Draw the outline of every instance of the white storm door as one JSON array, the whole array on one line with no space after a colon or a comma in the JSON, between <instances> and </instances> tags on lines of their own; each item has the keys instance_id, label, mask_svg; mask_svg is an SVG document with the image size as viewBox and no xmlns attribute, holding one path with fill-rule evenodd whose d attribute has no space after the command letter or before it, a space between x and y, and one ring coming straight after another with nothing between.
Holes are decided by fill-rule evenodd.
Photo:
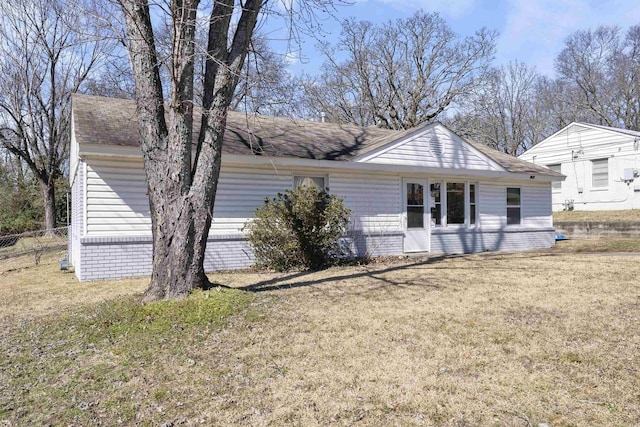
<instances>
[{"instance_id":1,"label":"white storm door","mask_svg":"<svg viewBox=\"0 0 640 427\"><path fill-rule=\"evenodd\" d=\"M428 184L426 179L419 179L403 178L404 233L404 252L425 252L430 250L430 231L429 227L430 221L430 216L427 204L426 192L428 188Z\"/></svg>"}]
</instances>

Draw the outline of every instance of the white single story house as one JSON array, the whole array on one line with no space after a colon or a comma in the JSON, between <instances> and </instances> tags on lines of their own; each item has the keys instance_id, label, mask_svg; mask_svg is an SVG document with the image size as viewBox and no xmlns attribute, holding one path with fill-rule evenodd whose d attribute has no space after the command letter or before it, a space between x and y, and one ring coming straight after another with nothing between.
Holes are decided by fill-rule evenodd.
<instances>
[{"instance_id":1,"label":"white single story house","mask_svg":"<svg viewBox=\"0 0 640 427\"><path fill-rule=\"evenodd\" d=\"M352 211L349 239L353 250L360 255L397 255L414 252L454 253L545 248L554 244L551 204L551 184L563 178L561 174L504 154L479 144L463 140L439 122L402 132L329 123L311 122L230 112L223 147L221 172L207 247L205 266L207 271L242 268L253 264L253 255L241 229L267 197L272 197L305 181L312 181L341 196ZM80 95L73 96L70 174L73 207L69 246L70 259L79 280L89 280L149 275L151 270L152 239L147 191L133 101Z\"/></svg>"},{"instance_id":2,"label":"white single story house","mask_svg":"<svg viewBox=\"0 0 640 427\"><path fill-rule=\"evenodd\" d=\"M566 176L565 182L555 181L552 187L552 202L554 211L569 210L613 210L640 209L640 180L639 176L640 166L640 132L591 124L574 122L539 143L518 157L523 160L547 167Z\"/></svg>"}]
</instances>

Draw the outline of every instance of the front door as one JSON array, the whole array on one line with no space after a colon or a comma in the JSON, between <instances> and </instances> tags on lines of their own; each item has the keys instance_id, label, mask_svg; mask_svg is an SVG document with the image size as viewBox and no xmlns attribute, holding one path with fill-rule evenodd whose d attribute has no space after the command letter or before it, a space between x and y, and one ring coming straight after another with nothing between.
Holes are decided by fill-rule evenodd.
<instances>
[{"instance_id":1,"label":"front door","mask_svg":"<svg viewBox=\"0 0 640 427\"><path fill-rule=\"evenodd\" d=\"M424 252L429 251L430 246L429 225L429 212L426 205L425 191L428 187L426 179L417 179L405 178L403 182L404 228L404 252Z\"/></svg>"}]
</instances>

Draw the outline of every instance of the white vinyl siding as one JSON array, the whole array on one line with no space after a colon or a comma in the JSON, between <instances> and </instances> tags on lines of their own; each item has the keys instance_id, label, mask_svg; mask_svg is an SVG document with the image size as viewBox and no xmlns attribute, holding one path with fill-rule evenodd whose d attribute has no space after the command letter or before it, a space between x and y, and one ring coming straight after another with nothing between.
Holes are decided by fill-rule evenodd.
<instances>
[{"instance_id":1,"label":"white vinyl siding","mask_svg":"<svg viewBox=\"0 0 640 427\"><path fill-rule=\"evenodd\" d=\"M501 228L506 225L506 207L505 186L501 185L491 184L482 182L478 186L478 195L479 223L480 227L490 229Z\"/></svg>"},{"instance_id":2,"label":"white vinyl siding","mask_svg":"<svg viewBox=\"0 0 640 427\"><path fill-rule=\"evenodd\" d=\"M402 229L401 218L402 203L401 190L401 181L399 177L361 174L330 174L330 192L344 198L345 205L352 210L352 220L351 227L356 230L361 230L365 232L383 233L388 232L397 232Z\"/></svg>"},{"instance_id":3,"label":"white vinyl siding","mask_svg":"<svg viewBox=\"0 0 640 427\"><path fill-rule=\"evenodd\" d=\"M151 231L151 224L148 197L146 193L146 183L142 162L121 160L114 161L93 159L88 162L87 173L87 235L149 235ZM256 169L249 171L237 168L223 167L220 174L210 235L220 234L239 233L247 220L253 217L253 211L264 203L265 197L272 197L288 188L292 188L292 176L287 174L281 175L272 169Z\"/></svg>"},{"instance_id":4,"label":"white vinyl siding","mask_svg":"<svg viewBox=\"0 0 640 427\"><path fill-rule=\"evenodd\" d=\"M609 210L640 209L640 192L634 190L634 186L640 185L638 178L630 186L620 180L626 168L638 168L640 164L640 147L635 136L608 129L592 128L587 125L574 123L538 144L520 156L522 160L532 161L539 165L562 165L561 173L567 177L562 183L553 185L553 211L562 211L570 206L576 210ZM597 164L600 160L601 166L599 172Z\"/></svg>"},{"instance_id":5,"label":"white vinyl siding","mask_svg":"<svg viewBox=\"0 0 640 427\"><path fill-rule=\"evenodd\" d=\"M553 226L552 221L552 204L551 196L548 185L528 186L521 187L521 222L524 227L549 228Z\"/></svg>"},{"instance_id":6,"label":"white vinyl siding","mask_svg":"<svg viewBox=\"0 0 640 427\"><path fill-rule=\"evenodd\" d=\"M435 126L431 130L401 143L395 145L363 160L368 163L380 163L410 166L453 168L480 170L500 170L482 154L471 148L461 139L441 126Z\"/></svg>"},{"instance_id":7,"label":"white vinyl siding","mask_svg":"<svg viewBox=\"0 0 640 427\"><path fill-rule=\"evenodd\" d=\"M592 160L592 188L606 188L608 185L608 159L602 159Z\"/></svg>"},{"instance_id":8,"label":"white vinyl siding","mask_svg":"<svg viewBox=\"0 0 640 427\"><path fill-rule=\"evenodd\" d=\"M536 145L519 157L520 159L533 162L538 165L565 164L576 160L580 161L584 160L601 159L614 155L618 157L631 155L635 154L634 145L634 137L613 131L590 128L577 124L573 124L567 129L552 136Z\"/></svg>"},{"instance_id":9,"label":"white vinyl siding","mask_svg":"<svg viewBox=\"0 0 640 427\"><path fill-rule=\"evenodd\" d=\"M150 234L151 224L146 182L142 162L119 159L115 161L100 159L87 160L86 190L87 189L86 235L129 235Z\"/></svg>"},{"instance_id":10,"label":"white vinyl siding","mask_svg":"<svg viewBox=\"0 0 640 427\"><path fill-rule=\"evenodd\" d=\"M90 159L87 169L87 222L86 235L93 236L151 235L151 223L145 177L141 161ZM223 165L218 186L210 235L240 234L247 220L252 219L255 209L263 205L265 197L274 197L280 192L293 188L294 180L292 173L266 168L248 169L237 166L229 167ZM396 232L401 230L400 177L349 173L330 176L331 192L345 198L345 203L352 211L352 229L368 232Z\"/></svg>"},{"instance_id":11,"label":"white vinyl siding","mask_svg":"<svg viewBox=\"0 0 640 427\"><path fill-rule=\"evenodd\" d=\"M546 166L550 169L555 172L562 173L562 169L561 164L554 164ZM552 189L555 193L556 192L560 191L562 187L562 182L560 181L554 181L552 184Z\"/></svg>"},{"instance_id":12,"label":"white vinyl siding","mask_svg":"<svg viewBox=\"0 0 640 427\"><path fill-rule=\"evenodd\" d=\"M215 203L210 235L236 233L240 233L246 222L253 217L256 209L264 204L265 198L272 198L288 189L293 189L293 180L291 175L271 169L250 169L238 167L226 167L222 166Z\"/></svg>"}]
</instances>

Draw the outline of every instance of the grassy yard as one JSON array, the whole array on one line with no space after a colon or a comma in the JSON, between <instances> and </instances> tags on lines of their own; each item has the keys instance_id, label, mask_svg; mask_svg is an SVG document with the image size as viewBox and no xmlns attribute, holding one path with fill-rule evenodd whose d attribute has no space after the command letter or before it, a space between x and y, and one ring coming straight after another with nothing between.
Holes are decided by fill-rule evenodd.
<instances>
[{"instance_id":1,"label":"grassy yard","mask_svg":"<svg viewBox=\"0 0 640 427\"><path fill-rule=\"evenodd\" d=\"M638 247L601 239L596 247L604 253L586 253L590 241L567 241L549 251L424 258L393 259L362 266L336 268L314 273L275 274L245 272L212 274L211 279L234 288L198 292L185 301L141 306L137 303L145 280L76 283L71 275L56 271L55 257L44 257L40 265L14 263L10 268L0 266L0 425L257 425L312 425L539 426L638 426L640 417L640 253L618 254Z\"/></svg>"},{"instance_id":2,"label":"grassy yard","mask_svg":"<svg viewBox=\"0 0 640 427\"><path fill-rule=\"evenodd\" d=\"M570 221L585 222L640 222L640 210L636 209L637 210L623 210L601 211L569 211L553 212L553 218L554 222Z\"/></svg>"}]
</instances>

